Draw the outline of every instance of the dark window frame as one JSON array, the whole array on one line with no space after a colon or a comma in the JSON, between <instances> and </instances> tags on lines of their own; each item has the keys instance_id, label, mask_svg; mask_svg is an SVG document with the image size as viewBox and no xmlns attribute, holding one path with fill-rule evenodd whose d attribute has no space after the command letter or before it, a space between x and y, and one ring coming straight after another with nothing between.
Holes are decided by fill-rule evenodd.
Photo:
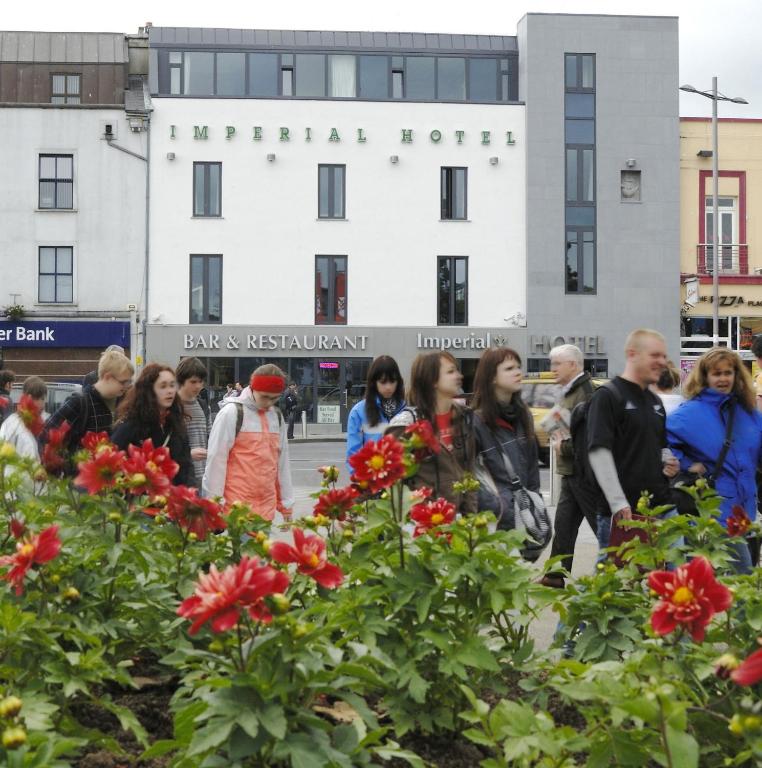
<instances>
[{"instance_id":1,"label":"dark window frame","mask_svg":"<svg viewBox=\"0 0 762 768\"><path fill-rule=\"evenodd\" d=\"M348 325L348 256L344 254L316 254L314 265L315 286L314 305L314 313L315 325ZM318 267L320 259L328 259L328 289L326 301L325 320L318 314L318 304L319 298L317 290L317 279L320 273ZM345 306L343 319L333 314L337 299L335 290L337 273L336 266L338 261L343 261L344 287L344 298Z\"/></svg>"},{"instance_id":2,"label":"dark window frame","mask_svg":"<svg viewBox=\"0 0 762 768\"><path fill-rule=\"evenodd\" d=\"M55 104L68 104L77 105L81 104L82 82L82 73L78 72L53 72L50 76L50 89L51 99L50 103ZM55 77L64 77L64 92L55 92L54 87ZM77 93L69 91L69 77L77 77ZM57 98L64 101L53 101Z\"/></svg>"},{"instance_id":3,"label":"dark window frame","mask_svg":"<svg viewBox=\"0 0 762 768\"><path fill-rule=\"evenodd\" d=\"M193 218L222 218L222 162L218 161L194 161L193 166L192 195L192 214ZM219 213L215 214L207 212L211 209L210 176L208 169L210 166L219 166L218 202L218 207ZM196 178L197 168L204 167L204 211L200 213L196 211Z\"/></svg>"},{"instance_id":4,"label":"dark window frame","mask_svg":"<svg viewBox=\"0 0 762 768\"><path fill-rule=\"evenodd\" d=\"M346 164L318 164L318 220L346 220ZM330 173L328 177L328 188L327 192L329 213L325 216L321 216L320 191L320 172L322 168L337 169L341 169L342 199L341 203L342 207L341 214L336 216L333 205L335 194L335 173Z\"/></svg>"},{"instance_id":5,"label":"dark window frame","mask_svg":"<svg viewBox=\"0 0 762 768\"><path fill-rule=\"evenodd\" d=\"M440 221L468 221L468 166L440 166ZM455 204L455 195L454 191L456 187L454 181L455 175L454 171L464 171L464 192L463 217L454 216L454 211L457 207Z\"/></svg>"},{"instance_id":6,"label":"dark window frame","mask_svg":"<svg viewBox=\"0 0 762 768\"><path fill-rule=\"evenodd\" d=\"M467 326L469 315L469 257L461 255L438 255L436 265L437 305L436 310L438 326ZM465 288L464 317L463 322L456 322L455 318L456 310L455 304L456 300L455 278L456 270L456 264L459 260L463 261L465 266ZM440 305L441 301L440 288L440 275L443 262L448 262L450 270L450 284L448 300L448 322L442 322L440 316Z\"/></svg>"},{"instance_id":7,"label":"dark window frame","mask_svg":"<svg viewBox=\"0 0 762 768\"><path fill-rule=\"evenodd\" d=\"M191 253L189 260L189 324L193 325L206 324L222 324L223 316L223 254L195 254ZM214 260L219 264L220 308L219 319L209 319L209 296L210 292L209 269L210 265ZM193 315L193 267L194 259L202 259L202 276L203 298L202 303L202 320L194 320Z\"/></svg>"},{"instance_id":8,"label":"dark window frame","mask_svg":"<svg viewBox=\"0 0 762 768\"><path fill-rule=\"evenodd\" d=\"M74 304L74 288L73 273L74 261L73 246L38 246L38 282L37 301L41 304ZM44 276L53 276L54 280L54 295L55 297L53 301L43 300L40 295L40 278ZM43 272L41 263L42 251L46 248L54 248L55 272ZM58 296L59 289L58 278L66 276L71 277L71 298L67 300L59 299ZM70 253L70 263L71 267L69 272L58 271L58 257L59 251L68 250Z\"/></svg>"},{"instance_id":9,"label":"dark window frame","mask_svg":"<svg viewBox=\"0 0 762 768\"><path fill-rule=\"evenodd\" d=\"M39 153L38 158L38 209L43 210L74 210L74 190L73 186L74 166L74 154ZM54 196L55 204L52 206L44 206L42 203L42 183L54 183ZM42 177L42 158L56 158L56 174L55 178ZM68 158L71 162L71 178L58 178L58 158ZM71 191L71 206L58 205L58 193L59 185L63 186L68 184Z\"/></svg>"}]
</instances>

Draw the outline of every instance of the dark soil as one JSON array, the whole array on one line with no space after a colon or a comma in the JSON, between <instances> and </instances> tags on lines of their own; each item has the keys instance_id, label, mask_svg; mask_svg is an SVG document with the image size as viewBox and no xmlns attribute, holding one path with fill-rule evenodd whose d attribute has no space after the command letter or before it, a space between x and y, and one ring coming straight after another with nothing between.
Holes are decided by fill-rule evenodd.
<instances>
[{"instance_id":1,"label":"dark soil","mask_svg":"<svg viewBox=\"0 0 762 768\"><path fill-rule=\"evenodd\" d=\"M454 733L433 735L408 734L400 740L401 746L416 753L429 765L435 768L478 768L480 762L490 755L459 735ZM396 759L384 764L392 768L409 768L409 764L405 761Z\"/></svg>"}]
</instances>

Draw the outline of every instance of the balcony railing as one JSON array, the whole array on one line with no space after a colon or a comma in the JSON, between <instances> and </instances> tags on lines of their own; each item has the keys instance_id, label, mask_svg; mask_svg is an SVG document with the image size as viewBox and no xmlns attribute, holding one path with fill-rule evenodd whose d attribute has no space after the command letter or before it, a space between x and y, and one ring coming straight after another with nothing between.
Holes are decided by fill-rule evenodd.
<instances>
[{"instance_id":1,"label":"balcony railing","mask_svg":"<svg viewBox=\"0 0 762 768\"><path fill-rule=\"evenodd\" d=\"M718 250L719 257L717 261L720 275L745 275L749 273L748 260L748 244L720 244ZM697 244L697 271L699 275L709 275L713 274L715 260L713 252L713 244Z\"/></svg>"}]
</instances>

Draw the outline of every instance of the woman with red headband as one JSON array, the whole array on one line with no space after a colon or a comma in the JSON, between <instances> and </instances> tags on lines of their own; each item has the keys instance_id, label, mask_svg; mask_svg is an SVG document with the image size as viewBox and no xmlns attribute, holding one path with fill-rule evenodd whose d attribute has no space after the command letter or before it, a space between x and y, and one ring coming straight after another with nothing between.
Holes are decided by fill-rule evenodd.
<instances>
[{"instance_id":1,"label":"woman with red headband","mask_svg":"<svg viewBox=\"0 0 762 768\"><path fill-rule=\"evenodd\" d=\"M267 520L272 520L277 510L288 521L291 517L294 502L290 469L286 426L277 405L286 385L286 375L275 365L268 364L258 367L251 376L250 385L237 397L225 400L213 424L208 443L206 468L202 483L203 494L207 497L222 497L226 503L241 502L248 504L253 512Z\"/></svg>"}]
</instances>

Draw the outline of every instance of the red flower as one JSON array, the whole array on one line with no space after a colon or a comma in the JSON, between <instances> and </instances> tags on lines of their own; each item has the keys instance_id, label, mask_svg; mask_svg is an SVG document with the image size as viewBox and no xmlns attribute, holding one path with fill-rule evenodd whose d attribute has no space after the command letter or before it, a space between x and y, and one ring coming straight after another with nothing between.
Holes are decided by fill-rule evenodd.
<instances>
[{"instance_id":1,"label":"red flower","mask_svg":"<svg viewBox=\"0 0 762 768\"><path fill-rule=\"evenodd\" d=\"M408 426L405 430L405 435L408 436L408 445L417 453L423 451L428 451L437 455L441 450L441 446L431 424L428 420L420 420Z\"/></svg>"},{"instance_id":2,"label":"red flower","mask_svg":"<svg viewBox=\"0 0 762 768\"><path fill-rule=\"evenodd\" d=\"M23 536L26 531L26 524L22 518L11 517L10 522L10 530L11 534L15 539L19 539Z\"/></svg>"},{"instance_id":3,"label":"red flower","mask_svg":"<svg viewBox=\"0 0 762 768\"><path fill-rule=\"evenodd\" d=\"M751 521L743 508L739 505L733 505L730 516L726 519L726 526L728 535L732 537L745 535L751 527Z\"/></svg>"},{"instance_id":4,"label":"red flower","mask_svg":"<svg viewBox=\"0 0 762 768\"><path fill-rule=\"evenodd\" d=\"M123 475L123 467L125 455L123 451L119 451L112 449L102 449L99 453L88 460L78 463L79 473L74 480L75 485L82 487L91 495L98 494L101 490L114 488L118 481Z\"/></svg>"},{"instance_id":5,"label":"red flower","mask_svg":"<svg viewBox=\"0 0 762 768\"><path fill-rule=\"evenodd\" d=\"M82 447L87 450L90 454L94 456L104 449L113 449L116 447L110 441L108 433L104 431L100 432L91 432L86 432L81 441Z\"/></svg>"},{"instance_id":6,"label":"red flower","mask_svg":"<svg viewBox=\"0 0 762 768\"><path fill-rule=\"evenodd\" d=\"M433 501L427 500L414 505L410 511L410 517L416 524L414 532L414 538L429 532L439 533L433 530L440 526L453 524L455 517L455 506L443 498L438 498Z\"/></svg>"},{"instance_id":7,"label":"red flower","mask_svg":"<svg viewBox=\"0 0 762 768\"><path fill-rule=\"evenodd\" d=\"M2 396L0 396L0 410L4 410L8 407L10 402L9 398Z\"/></svg>"},{"instance_id":8,"label":"red flower","mask_svg":"<svg viewBox=\"0 0 762 768\"><path fill-rule=\"evenodd\" d=\"M326 546L324 540L318 536L308 536L299 528L293 529L294 546L281 542L272 543L269 554L276 561L282 563L298 563L297 570L301 573L312 577L320 585L327 588L333 588L339 586L343 580L343 573L339 567L327 562L325 551Z\"/></svg>"},{"instance_id":9,"label":"red flower","mask_svg":"<svg viewBox=\"0 0 762 768\"><path fill-rule=\"evenodd\" d=\"M20 399L16 411L25 427L36 437L41 434L44 425L41 416L41 409L35 400L29 394L23 394Z\"/></svg>"},{"instance_id":10,"label":"red flower","mask_svg":"<svg viewBox=\"0 0 762 768\"><path fill-rule=\"evenodd\" d=\"M372 493L376 493L391 486L405 475L406 470L403 460L404 451L402 444L391 435L386 435L376 442L369 442L361 449L349 458L349 462L354 471L351 480L363 490Z\"/></svg>"},{"instance_id":11,"label":"red flower","mask_svg":"<svg viewBox=\"0 0 762 768\"><path fill-rule=\"evenodd\" d=\"M735 669L730 674L731 679L740 686L749 686L754 685L762 679L762 648L753 653L747 658Z\"/></svg>"},{"instance_id":12,"label":"red flower","mask_svg":"<svg viewBox=\"0 0 762 768\"><path fill-rule=\"evenodd\" d=\"M68 421L64 421L59 428L51 428L47 433L47 439L44 446L42 454L42 461L43 465L48 472L55 473L59 472L64 466L65 462L65 458L64 454L66 438L71 426Z\"/></svg>"},{"instance_id":13,"label":"red flower","mask_svg":"<svg viewBox=\"0 0 762 768\"><path fill-rule=\"evenodd\" d=\"M206 621L211 621L211 630L216 633L224 632L237 625L242 610L246 610L253 619L267 623L273 618L264 601L265 596L284 592L290 583L286 573L244 556L238 564L230 565L220 573L214 564L210 568L209 573L200 575L193 595L184 600L177 610L178 615L194 620L188 634L195 635Z\"/></svg>"},{"instance_id":14,"label":"red flower","mask_svg":"<svg viewBox=\"0 0 762 768\"><path fill-rule=\"evenodd\" d=\"M352 486L341 489L334 489L320 495L314 508L313 512L313 516L324 515L327 517L341 521L345 520L347 512L353 507L359 494Z\"/></svg>"},{"instance_id":15,"label":"red flower","mask_svg":"<svg viewBox=\"0 0 762 768\"><path fill-rule=\"evenodd\" d=\"M196 488L184 486L172 486L169 491L168 499L166 508L168 517L189 533L194 533L201 540L205 540L209 532L220 531L227 527L226 521L222 515L222 509L221 505L211 500L200 497Z\"/></svg>"},{"instance_id":16,"label":"red flower","mask_svg":"<svg viewBox=\"0 0 762 768\"><path fill-rule=\"evenodd\" d=\"M411 498L419 502L428 499L432 496L433 492L432 488L428 486L421 486L421 487L411 492Z\"/></svg>"},{"instance_id":17,"label":"red flower","mask_svg":"<svg viewBox=\"0 0 762 768\"><path fill-rule=\"evenodd\" d=\"M716 581L711 564L703 557L697 557L687 564L680 566L674 571L654 571L648 575L648 586L662 597L653 610L651 620L651 626L657 635L666 635L675 630L678 625L683 625L695 642L701 642L705 634L705 629L715 613L725 611L732 603L732 594L725 586Z\"/></svg>"},{"instance_id":18,"label":"red flower","mask_svg":"<svg viewBox=\"0 0 762 768\"><path fill-rule=\"evenodd\" d=\"M23 591L23 582L26 574L33 565L46 563L56 557L60 551L62 542L58 536L59 527L55 525L42 530L39 535L33 535L26 539L18 541L16 545L16 554L0 557L0 566L12 565L11 569L0 577L4 580L11 582L15 587L16 594L20 595Z\"/></svg>"},{"instance_id":19,"label":"red flower","mask_svg":"<svg viewBox=\"0 0 762 768\"><path fill-rule=\"evenodd\" d=\"M154 449L152 439L147 439L140 447L132 445L128 447L129 456L125 462L124 467L127 477L127 488L131 494L136 495L148 494L153 496L168 494L171 482L179 470L179 465L172 459L168 448L162 446Z\"/></svg>"}]
</instances>

